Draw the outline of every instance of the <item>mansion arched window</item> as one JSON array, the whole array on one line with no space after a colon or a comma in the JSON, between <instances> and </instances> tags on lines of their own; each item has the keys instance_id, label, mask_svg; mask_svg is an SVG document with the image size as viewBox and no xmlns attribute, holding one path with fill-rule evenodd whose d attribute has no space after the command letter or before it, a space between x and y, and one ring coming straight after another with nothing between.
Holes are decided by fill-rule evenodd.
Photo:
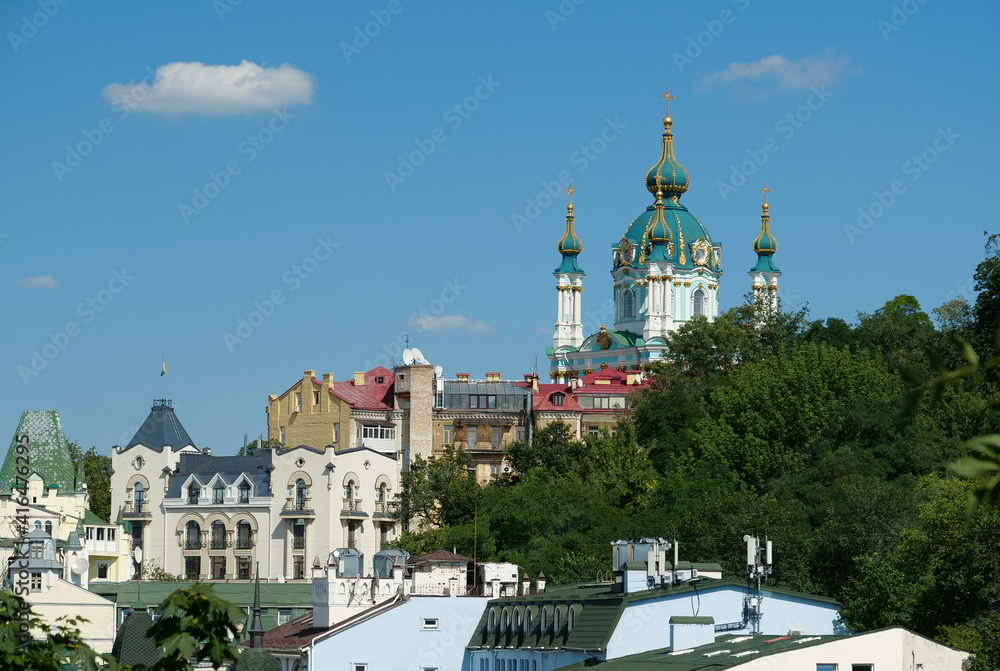
<instances>
[{"instance_id":1,"label":"mansion arched window","mask_svg":"<svg viewBox=\"0 0 1000 671\"><path fill-rule=\"evenodd\" d=\"M244 520L238 523L236 529L236 545L237 549L250 549L252 546L252 529L250 523Z\"/></svg>"},{"instance_id":2,"label":"mansion arched window","mask_svg":"<svg viewBox=\"0 0 1000 671\"><path fill-rule=\"evenodd\" d=\"M134 486L134 512L138 513L140 512L144 512L145 498L145 492L144 485L140 482L136 482Z\"/></svg>"},{"instance_id":3,"label":"mansion arched window","mask_svg":"<svg viewBox=\"0 0 1000 671\"><path fill-rule=\"evenodd\" d=\"M302 510L306 509L307 487L305 481L301 478L296 481L296 509Z\"/></svg>"},{"instance_id":4,"label":"mansion arched window","mask_svg":"<svg viewBox=\"0 0 1000 671\"><path fill-rule=\"evenodd\" d=\"M224 523L220 521L217 521L212 523L211 532L211 549L224 549L226 546L226 531Z\"/></svg>"},{"instance_id":5,"label":"mansion arched window","mask_svg":"<svg viewBox=\"0 0 1000 671\"><path fill-rule=\"evenodd\" d=\"M383 506L386 502L387 494L387 484L383 482L379 485L378 490L378 500Z\"/></svg>"},{"instance_id":6,"label":"mansion arched window","mask_svg":"<svg viewBox=\"0 0 1000 671\"><path fill-rule=\"evenodd\" d=\"M186 530L185 549L191 550L192 549L196 550L201 548L200 526L196 521L192 520L186 524Z\"/></svg>"},{"instance_id":7,"label":"mansion arched window","mask_svg":"<svg viewBox=\"0 0 1000 671\"><path fill-rule=\"evenodd\" d=\"M693 311L694 315L706 315L706 297L704 291L700 288L695 291L693 299Z\"/></svg>"},{"instance_id":8,"label":"mansion arched window","mask_svg":"<svg viewBox=\"0 0 1000 671\"><path fill-rule=\"evenodd\" d=\"M621 316L624 318L633 318L635 315L635 299L633 291L629 288L625 288L621 294Z\"/></svg>"}]
</instances>

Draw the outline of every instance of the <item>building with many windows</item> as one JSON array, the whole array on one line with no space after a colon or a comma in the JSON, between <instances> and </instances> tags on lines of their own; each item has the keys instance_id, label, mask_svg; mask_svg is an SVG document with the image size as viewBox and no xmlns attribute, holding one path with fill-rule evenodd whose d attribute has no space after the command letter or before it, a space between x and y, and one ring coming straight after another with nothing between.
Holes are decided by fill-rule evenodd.
<instances>
[{"instance_id":1,"label":"building with many windows","mask_svg":"<svg viewBox=\"0 0 1000 671\"><path fill-rule=\"evenodd\" d=\"M140 566L154 560L166 571L193 580L250 580L259 561L262 578L304 581L312 560L336 547L349 547L373 554L398 536L388 504L399 485L399 453L359 445L337 450L334 444L259 449L249 456L216 456L195 446L175 414L170 401L157 400L143 426L128 445L113 452L112 504L132 526L133 560Z\"/></svg>"}]
</instances>

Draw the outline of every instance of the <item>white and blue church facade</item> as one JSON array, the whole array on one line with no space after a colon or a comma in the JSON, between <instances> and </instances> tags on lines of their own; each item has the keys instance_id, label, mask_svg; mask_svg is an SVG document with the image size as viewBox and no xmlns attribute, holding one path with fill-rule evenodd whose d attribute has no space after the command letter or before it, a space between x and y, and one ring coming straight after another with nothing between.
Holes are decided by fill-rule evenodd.
<instances>
[{"instance_id":1,"label":"white and blue church facade","mask_svg":"<svg viewBox=\"0 0 1000 671\"><path fill-rule=\"evenodd\" d=\"M583 245L574 228L573 188L569 188L570 202L567 208L566 231L557 245L563 261L555 271L558 307L552 346L545 351L550 360L550 378L564 384L600 368L635 369L664 358L668 352L667 335L699 316L711 321L718 317L722 245L713 240L705 226L679 200L689 187L689 174L674 156L672 120L668 113L663 122L661 158L646 172L645 185L655 201L630 223L622 238L611 246L614 311L612 329L603 324L598 332L585 336L582 321L582 293L585 274L578 261ZM770 231L766 190L760 233L753 245L759 261L749 272L755 300L776 309L779 272L772 259L778 245Z\"/></svg>"}]
</instances>

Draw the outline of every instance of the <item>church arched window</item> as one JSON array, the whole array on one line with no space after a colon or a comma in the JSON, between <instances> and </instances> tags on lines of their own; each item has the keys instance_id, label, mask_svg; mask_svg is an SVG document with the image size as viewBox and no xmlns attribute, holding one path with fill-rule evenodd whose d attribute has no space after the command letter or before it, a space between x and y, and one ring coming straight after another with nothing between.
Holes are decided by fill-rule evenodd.
<instances>
[{"instance_id":1,"label":"church arched window","mask_svg":"<svg viewBox=\"0 0 1000 671\"><path fill-rule=\"evenodd\" d=\"M635 299L633 291L629 288L625 288L622 292L621 297L621 314L623 318L633 318L635 315L635 304L634 306Z\"/></svg>"},{"instance_id":2,"label":"church arched window","mask_svg":"<svg viewBox=\"0 0 1000 671\"><path fill-rule=\"evenodd\" d=\"M693 299L693 311L694 315L706 315L706 297L704 291L700 288L695 291Z\"/></svg>"}]
</instances>

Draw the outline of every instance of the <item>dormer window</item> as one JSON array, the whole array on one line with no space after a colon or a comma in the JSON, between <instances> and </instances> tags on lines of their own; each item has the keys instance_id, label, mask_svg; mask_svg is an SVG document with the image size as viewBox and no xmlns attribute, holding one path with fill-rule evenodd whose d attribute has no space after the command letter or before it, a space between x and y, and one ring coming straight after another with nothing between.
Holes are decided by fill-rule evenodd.
<instances>
[{"instance_id":1,"label":"dormer window","mask_svg":"<svg viewBox=\"0 0 1000 671\"><path fill-rule=\"evenodd\" d=\"M559 407L563 406L563 402L565 397L565 395L561 393L556 393L551 396L553 406Z\"/></svg>"},{"instance_id":2,"label":"dormer window","mask_svg":"<svg viewBox=\"0 0 1000 671\"><path fill-rule=\"evenodd\" d=\"M375 382L380 385L384 383L384 377L380 376L379 376L375 378Z\"/></svg>"},{"instance_id":3,"label":"dormer window","mask_svg":"<svg viewBox=\"0 0 1000 671\"><path fill-rule=\"evenodd\" d=\"M225 485L221 482L215 486L213 490L213 503L217 504L221 504L224 502L225 494Z\"/></svg>"},{"instance_id":4,"label":"dormer window","mask_svg":"<svg viewBox=\"0 0 1000 671\"><path fill-rule=\"evenodd\" d=\"M200 487L196 483L192 483L188 489L188 495L187 502L190 504L197 504L200 496Z\"/></svg>"},{"instance_id":5,"label":"dormer window","mask_svg":"<svg viewBox=\"0 0 1000 671\"><path fill-rule=\"evenodd\" d=\"M239 503L249 503L249 501L251 490L251 486L246 482L242 482L239 487Z\"/></svg>"}]
</instances>

